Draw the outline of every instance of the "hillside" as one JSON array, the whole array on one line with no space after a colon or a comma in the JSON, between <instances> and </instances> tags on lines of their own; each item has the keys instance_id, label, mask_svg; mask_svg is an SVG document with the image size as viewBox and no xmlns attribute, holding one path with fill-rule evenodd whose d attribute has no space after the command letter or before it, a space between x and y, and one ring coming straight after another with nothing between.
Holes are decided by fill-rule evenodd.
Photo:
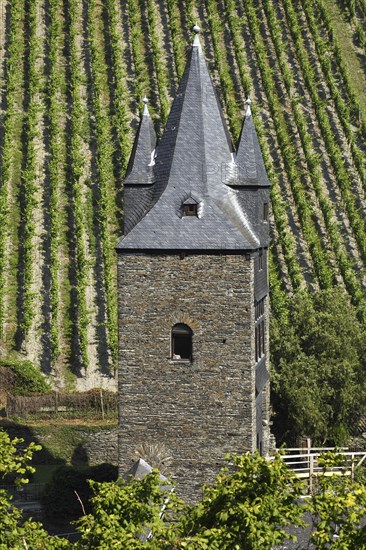
<instances>
[{"instance_id":1,"label":"hillside","mask_svg":"<svg viewBox=\"0 0 366 550\"><path fill-rule=\"evenodd\" d=\"M366 54L366 0L122 0L0 0L0 333L2 353L15 348L41 367L43 372L55 376L56 384L82 388L113 383L117 335L114 245L120 232L122 213L121 185L145 93L158 132L166 120L196 22L202 27L201 38L235 143L239 135L247 96L252 99L252 107L272 185L272 248L270 267L273 313L280 315L284 294L305 287L314 288L344 285L366 323L365 271L366 255Z\"/></svg>"}]
</instances>

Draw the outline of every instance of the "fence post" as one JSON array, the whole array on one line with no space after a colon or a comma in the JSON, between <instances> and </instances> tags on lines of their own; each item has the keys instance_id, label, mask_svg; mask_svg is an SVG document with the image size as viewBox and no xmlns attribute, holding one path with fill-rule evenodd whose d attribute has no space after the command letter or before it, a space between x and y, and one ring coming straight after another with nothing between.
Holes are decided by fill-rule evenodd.
<instances>
[{"instance_id":1,"label":"fence post","mask_svg":"<svg viewBox=\"0 0 366 550\"><path fill-rule=\"evenodd\" d=\"M309 456L309 460L310 458L309 465L309 489L310 493L312 493L313 487L313 483L314 465L314 456L310 455Z\"/></svg>"},{"instance_id":2,"label":"fence post","mask_svg":"<svg viewBox=\"0 0 366 550\"><path fill-rule=\"evenodd\" d=\"M55 414L57 417L58 409L58 393L59 392L55 391Z\"/></svg>"},{"instance_id":3,"label":"fence post","mask_svg":"<svg viewBox=\"0 0 366 550\"><path fill-rule=\"evenodd\" d=\"M311 445L311 439L309 438L306 439L307 455L307 464L310 472L310 463Z\"/></svg>"},{"instance_id":4,"label":"fence post","mask_svg":"<svg viewBox=\"0 0 366 550\"><path fill-rule=\"evenodd\" d=\"M104 410L103 395L103 391L100 387L100 396L101 408L101 412L102 420L104 420Z\"/></svg>"}]
</instances>

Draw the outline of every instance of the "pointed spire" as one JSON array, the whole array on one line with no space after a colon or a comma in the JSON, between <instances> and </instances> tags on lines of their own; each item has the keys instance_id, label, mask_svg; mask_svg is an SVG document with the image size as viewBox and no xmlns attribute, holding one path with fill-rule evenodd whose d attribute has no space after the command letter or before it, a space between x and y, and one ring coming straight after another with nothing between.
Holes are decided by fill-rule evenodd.
<instances>
[{"instance_id":1,"label":"pointed spire","mask_svg":"<svg viewBox=\"0 0 366 550\"><path fill-rule=\"evenodd\" d=\"M239 142L236 158L236 163L238 167L238 180L232 185L239 186L254 186L269 187L270 183L267 176L261 151L257 134L255 128L251 110L251 101L249 97L246 101L247 108Z\"/></svg>"},{"instance_id":2,"label":"pointed spire","mask_svg":"<svg viewBox=\"0 0 366 550\"><path fill-rule=\"evenodd\" d=\"M222 181L222 165L231 162L231 154L233 150L230 137L222 111L208 69L202 48L199 41L199 28L196 24L193 30L196 36L188 59L187 64L160 143L157 149L156 172L158 184L157 189L157 197L168 186L178 184L186 192L190 192L193 184L202 194L209 185L221 189Z\"/></svg>"},{"instance_id":3,"label":"pointed spire","mask_svg":"<svg viewBox=\"0 0 366 550\"><path fill-rule=\"evenodd\" d=\"M154 182L152 167L154 164L154 160L156 141L156 135L147 105L148 101L146 95L143 99L144 106L143 115L141 119L139 127L134 144L127 171L127 175L125 179L125 185L133 184L138 185L150 184Z\"/></svg>"}]
</instances>

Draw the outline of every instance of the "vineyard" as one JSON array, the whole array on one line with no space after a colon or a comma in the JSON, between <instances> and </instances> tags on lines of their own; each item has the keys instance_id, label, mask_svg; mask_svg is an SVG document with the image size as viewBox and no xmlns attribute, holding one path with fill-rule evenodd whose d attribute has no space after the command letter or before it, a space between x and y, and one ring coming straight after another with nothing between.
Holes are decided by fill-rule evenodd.
<instances>
[{"instance_id":1,"label":"vineyard","mask_svg":"<svg viewBox=\"0 0 366 550\"><path fill-rule=\"evenodd\" d=\"M185 61L195 22L202 28L201 40L234 142L239 138L246 100L249 95L272 188L272 245L270 257L271 300L273 315L285 315L286 296L303 288L325 288L342 284L357 308L361 320L366 324L366 0L133 0L0 0L0 329L1 351L18 350L61 384L82 389L113 383L117 349L116 262L114 247L121 232L122 208L122 183L145 93L150 99L150 110L158 134L165 122Z\"/></svg>"}]
</instances>

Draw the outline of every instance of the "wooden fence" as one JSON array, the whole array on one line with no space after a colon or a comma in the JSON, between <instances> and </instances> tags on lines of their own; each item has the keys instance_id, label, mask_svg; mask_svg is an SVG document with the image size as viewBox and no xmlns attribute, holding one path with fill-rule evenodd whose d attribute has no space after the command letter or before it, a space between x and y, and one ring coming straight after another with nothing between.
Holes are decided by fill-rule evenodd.
<instances>
[{"instance_id":1,"label":"wooden fence","mask_svg":"<svg viewBox=\"0 0 366 550\"><path fill-rule=\"evenodd\" d=\"M7 394L6 414L8 418L21 418L26 419L32 418L45 419L57 417L74 418L83 417L98 418L102 419L107 418L116 418L118 411L118 397L117 393L100 390L94 390L84 393L71 393L54 392L44 395L26 396L22 396Z\"/></svg>"}]
</instances>

